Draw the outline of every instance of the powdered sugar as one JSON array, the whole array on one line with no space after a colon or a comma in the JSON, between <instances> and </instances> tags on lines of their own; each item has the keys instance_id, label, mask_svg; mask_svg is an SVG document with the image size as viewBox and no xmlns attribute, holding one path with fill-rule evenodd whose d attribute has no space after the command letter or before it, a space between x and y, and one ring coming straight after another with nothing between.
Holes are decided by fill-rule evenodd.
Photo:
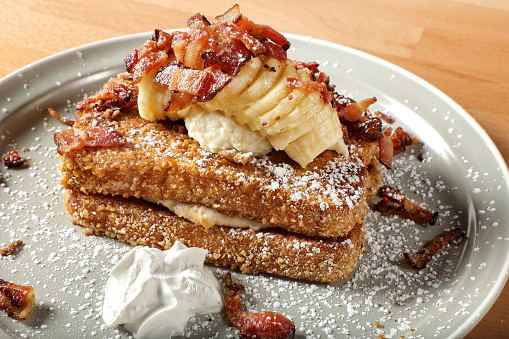
<instances>
[{"instance_id":1,"label":"powdered sugar","mask_svg":"<svg viewBox=\"0 0 509 339\"><path fill-rule=\"evenodd\" d=\"M476 137L479 131L470 129L471 121L455 111L447 111L440 98L421 99L430 97L401 82L408 78L397 70L365 67L369 79L348 87L348 91L359 92L365 84L372 84L380 78L386 91L394 94L393 86L408 89L400 95L419 94L406 101L394 97L384 100L384 94L377 95L379 102L392 112L398 112L428 146L423 148L424 162L419 162L411 151L396 160L394 171L386 171L385 182L400 189L414 201L441 214L436 227L421 226L396 217L382 217L375 211L369 213L366 227L369 235L365 253L356 271L346 280L332 285L311 283L265 275L257 276L234 273L234 278L246 286L246 305L249 310L264 309L284 313L296 322L299 337L318 338L349 337L353 338L376 337L379 333L387 338L405 338L460 336L476 321L482 317L487 304L502 287L507 276L501 269L501 259L506 257L509 238L506 228L507 213L502 212L507 204L507 169L494 157L486 157L485 139ZM28 113L24 107L28 92L31 99L39 98L41 85L30 83L26 89L21 85L14 88L19 94L4 85L0 94L1 118L0 131L0 154L14 147L29 149L21 155L28 159L28 167L18 170L7 170L0 165L0 247L20 238L25 244L16 256L0 258L3 279L34 286L37 297L37 308L24 324L0 315L0 328L17 337L130 337L124 331L108 329L100 319L103 289L108 271L130 247L107 238L82 236L80 227L73 227L62 206L55 147L52 142L52 132L65 127L55 121L43 119L44 112L38 111L31 104ZM424 271L414 271L406 266L399 255L404 251L414 252L443 230L455 226L468 230L468 239L433 259ZM223 314L195 318L187 328L187 337L236 338L236 331L226 327ZM69 84L68 80L48 78L47 74L41 78L47 84L60 83L53 102L38 102L39 108L58 104L81 99L86 89L64 94ZM362 57L336 48L330 60L341 60L342 65L331 61L328 68L343 73L350 68L349 76L361 74L360 69L349 65ZM318 60L314 53L323 58L324 49L308 38L295 41L290 51L304 53L309 60ZM71 65L61 64L55 74L95 72L84 67L84 62L92 58L85 50ZM432 127L413 113L412 108L418 106L421 115L430 121L441 120ZM310 189L320 189L311 176L304 185ZM273 182L267 189L277 189L286 183L282 180ZM97 83L78 85L99 87L104 79L97 77ZM33 118L30 122L13 120L19 116ZM227 270L216 268L216 276L221 278ZM482 161L472 152L475 148L483 154ZM15 77L23 83L31 76ZM105 66L101 62L96 71L101 73ZM403 104L392 110L393 101ZM119 57L111 60L121 60L125 54L122 50ZM250 177L238 178L248 183ZM448 148L449 136L454 144ZM499 315L506 322L508 315ZM373 95L371 87L366 92Z\"/></svg>"}]
</instances>

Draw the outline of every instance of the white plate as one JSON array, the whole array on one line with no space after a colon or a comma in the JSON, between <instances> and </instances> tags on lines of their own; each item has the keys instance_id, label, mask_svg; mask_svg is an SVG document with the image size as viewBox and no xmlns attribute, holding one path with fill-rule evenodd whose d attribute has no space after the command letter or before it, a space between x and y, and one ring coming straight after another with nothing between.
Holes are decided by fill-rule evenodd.
<instances>
[{"instance_id":1,"label":"white plate","mask_svg":"<svg viewBox=\"0 0 509 339\"><path fill-rule=\"evenodd\" d=\"M305 61L319 61L339 91L359 99L375 96L379 99L374 108L390 113L397 119L393 126L402 126L424 142L399 156L392 171L385 171L386 182L403 190L409 197L440 214L438 225L433 227L417 225L397 217L382 217L375 211L368 215L367 227L370 234L367 249L354 273L346 280L332 285L311 283L265 275L257 276L234 273L234 278L246 285L246 303L251 310L274 310L292 317L298 327L297 337L373 337L382 333L386 338L415 337L460 337L468 333L489 309L505 284L509 265L508 177L507 167L495 146L479 125L459 106L439 90L412 74L390 63L352 49L306 37L288 35L292 43L290 57ZM21 238L26 244L16 256L0 258L1 279L34 286L37 297L37 308L25 322L16 322L4 316L0 317L0 334L23 338L39 335L52 338L71 337L110 337L127 335L120 329L109 329L100 318L103 291L109 269L131 247L107 238L82 236L80 227L72 226L63 208L53 132L66 127L46 113L48 106L70 115L75 103L99 88L106 79L123 70L123 59L128 52L142 44L151 34L140 34L100 42L70 50L25 67L0 81L0 154L16 146L27 159L28 166L21 169L0 168L4 178L0 188L0 246ZM417 250L438 234L453 226L466 230L468 238L434 259L425 270L417 272L407 266L402 259L402 252ZM196 318L187 328L190 336L222 337L235 332L226 327L222 313ZM226 270L213 268L219 277ZM421 151L425 161L421 162L416 158Z\"/></svg>"}]
</instances>

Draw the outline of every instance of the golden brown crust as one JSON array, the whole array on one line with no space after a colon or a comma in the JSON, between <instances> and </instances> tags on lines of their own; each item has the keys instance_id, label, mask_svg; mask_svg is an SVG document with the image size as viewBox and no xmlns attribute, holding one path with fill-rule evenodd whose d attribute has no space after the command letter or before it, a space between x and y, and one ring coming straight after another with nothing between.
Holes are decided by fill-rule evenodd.
<instances>
[{"instance_id":1,"label":"golden brown crust","mask_svg":"<svg viewBox=\"0 0 509 339\"><path fill-rule=\"evenodd\" d=\"M243 165L205 151L182 131L183 126L172 122L152 123L139 117L134 106L119 116L118 120L108 119L104 113L95 111L84 112L73 128L84 128L91 125L112 127L122 137L128 140L127 144L114 147L86 147L80 150L64 153L60 156L63 186L92 194L98 193L105 194L175 200L207 206L229 215L238 215L297 233L322 237L340 237L345 235L358 223L363 223L367 210L367 201L371 200L380 182L379 167L373 164L378 143L351 137L350 155L349 160L333 151L325 151L304 169L281 152L272 152L267 157L257 158Z\"/></svg>"},{"instance_id":2,"label":"golden brown crust","mask_svg":"<svg viewBox=\"0 0 509 339\"><path fill-rule=\"evenodd\" d=\"M89 195L73 190L66 190L65 201L67 212L71 215L73 222L86 227L89 234L99 235L103 234L134 245L141 245L167 249L177 240L188 246L202 247L209 251L206 261L215 265L229 267L247 273L263 272L322 282L334 282L346 277L355 268L365 237L361 225L357 225L345 239L318 239L290 233L283 230L271 229L256 231L215 226L207 230L173 214L164 208L145 202L140 199L115 197L98 194Z\"/></svg>"}]
</instances>

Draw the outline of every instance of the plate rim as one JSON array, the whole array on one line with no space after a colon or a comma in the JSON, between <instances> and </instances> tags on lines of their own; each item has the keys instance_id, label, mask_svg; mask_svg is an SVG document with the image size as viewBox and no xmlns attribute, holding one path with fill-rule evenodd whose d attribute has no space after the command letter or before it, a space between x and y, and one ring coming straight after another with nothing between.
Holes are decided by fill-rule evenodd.
<instances>
[{"instance_id":1,"label":"plate rim","mask_svg":"<svg viewBox=\"0 0 509 339\"><path fill-rule=\"evenodd\" d=\"M493 140L486 131L466 110L443 91L421 77L393 63L382 58L354 48L330 41L312 37L307 35L301 35L290 33L282 33L291 40L307 43L315 43L334 50L339 50L389 69L399 74L431 92L442 100L469 124L485 143L494 159L500 168L501 178L509 189L509 171L508 166ZM104 39L94 42L85 44L47 56L10 73L0 79L0 87L4 86L23 73L45 65L51 61L60 59L72 54L86 50L108 46L117 42L127 42L150 37L153 31L148 31ZM481 304L481 309L466 316L464 325L451 333L462 336L467 334L479 323L492 307L509 279L509 249L505 258L505 264L498 277L494 286ZM175 31L184 31L189 29L175 28L177 29L164 29L168 32ZM1 326L0 333L10 336ZM34 101L34 97L26 102Z\"/></svg>"}]
</instances>

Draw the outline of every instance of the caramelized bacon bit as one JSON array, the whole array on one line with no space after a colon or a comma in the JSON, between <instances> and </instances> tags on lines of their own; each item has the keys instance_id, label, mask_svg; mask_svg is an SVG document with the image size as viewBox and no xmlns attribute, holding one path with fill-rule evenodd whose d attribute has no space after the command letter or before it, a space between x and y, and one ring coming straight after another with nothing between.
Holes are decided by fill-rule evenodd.
<instances>
[{"instance_id":1,"label":"caramelized bacon bit","mask_svg":"<svg viewBox=\"0 0 509 339\"><path fill-rule=\"evenodd\" d=\"M353 101L345 106L341 107L338 112L339 117L345 119L346 121L353 122L358 121L362 114L367 111L368 108L378 100L374 97L372 98L368 98L358 102Z\"/></svg>"},{"instance_id":2,"label":"caramelized bacon bit","mask_svg":"<svg viewBox=\"0 0 509 339\"><path fill-rule=\"evenodd\" d=\"M220 33L231 39L241 41L251 53L255 56L259 55L266 52L264 45L260 41L238 26L234 24L226 23L221 23L219 26Z\"/></svg>"},{"instance_id":3,"label":"caramelized bacon bit","mask_svg":"<svg viewBox=\"0 0 509 339\"><path fill-rule=\"evenodd\" d=\"M295 325L287 318L275 312L264 311L253 313L242 311L241 295L244 289L243 285L233 282L230 273L227 273L224 279L227 297L225 310L227 322L231 326L236 328L241 331L241 338L248 338L273 339L280 339L293 338L295 333Z\"/></svg>"},{"instance_id":4,"label":"caramelized bacon bit","mask_svg":"<svg viewBox=\"0 0 509 339\"><path fill-rule=\"evenodd\" d=\"M53 109L52 108L48 108L48 111L52 116L60 121L65 124L72 126L74 125L74 121L68 118L63 116Z\"/></svg>"},{"instance_id":5,"label":"caramelized bacon bit","mask_svg":"<svg viewBox=\"0 0 509 339\"><path fill-rule=\"evenodd\" d=\"M100 91L89 97L81 101L77 105L77 114L85 110L94 108L99 111L105 111L109 109L129 108L137 104L137 96L138 92L131 75L126 73L118 75L121 80L120 82L116 79L110 79Z\"/></svg>"},{"instance_id":6,"label":"caramelized bacon bit","mask_svg":"<svg viewBox=\"0 0 509 339\"><path fill-rule=\"evenodd\" d=\"M237 75L240 69L246 62L250 60L251 54L244 45L239 41L235 40L231 42L226 44L222 51L218 53L211 51L202 54L202 58L204 59L204 69L214 65L218 65L221 70L230 75L235 76Z\"/></svg>"},{"instance_id":7,"label":"caramelized bacon bit","mask_svg":"<svg viewBox=\"0 0 509 339\"><path fill-rule=\"evenodd\" d=\"M435 213L425 210L416 204L412 202L402 193L399 190L387 185L385 185L380 188L378 193L383 198L376 204L376 208L384 215L399 215L419 223L424 224L435 225L438 217L438 212Z\"/></svg>"},{"instance_id":8,"label":"caramelized bacon bit","mask_svg":"<svg viewBox=\"0 0 509 339\"><path fill-rule=\"evenodd\" d=\"M77 129L70 129L55 133L54 138L58 147L57 151L61 155L71 151L83 149L85 147L108 147L124 145L128 142L124 137L116 133L114 129L103 127L95 127L97 128Z\"/></svg>"},{"instance_id":9,"label":"caramelized bacon bit","mask_svg":"<svg viewBox=\"0 0 509 339\"><path fill-rule=\"evenodd\" d=\"M275 44L285 51L289 49L290 45L289 41L279 32L271 27L267 25L260 24L256 24L240 13L233 21L237 25L241 28L248 31L252 35L260 37L271 40Z\"/></svg>"},{"instance_id":10,"label":"caramelized bacon bit","mask_svg":"<svg viewBox=\"0 0 509 339\"><path fill-rule=\"evenodd\" d=\"M410 146L419 142L419 140L410 134L404 131L402 127L397 127L393 134L392 126L385 130L383 137L379 141L379 160L386 168L390 169L392 166L392 160L393 156L401 153L406 150L406 146Z\"/></svg>"},{"instance_id":11,"label":"caramelized bacon bit","mask_svg":"<svg viewBox=\"0 0 509 339\"><path fill-rule=\"evenodd\" d=\"M434 239L425 247L415 254L403 253L405 261L411 266L416 269L423 269L433 256L439 253L445 249L448 245L459 242L464 236L464 232L456 228L454 228L449 231L441 235Z\"/></svg>"},{"instance_id":12,"label":"caramelized bacon bit","mask_svg":"<svg viewBox=\"0 0 509 339\"><path fill-rule=\"evenodd\" d=\"M25 320L35 307L35 295L33 287L14 284L0 279L0 310L6 311L8 316L16 320Z\"/></svg>"},{"instance_id":13,"label":"caramelized bacon bit","mask_svg":"<svg viewBox=\"0 0 509 339\"><path fill-rule=\"evenodd\" d=\"M2 161L5 166L9 168L19 167L23 165L25 161L19 154L17 149L13 149L13 150L6 153L6 154L2 155Z\"/></svg>"},{"instance_id":14,"label":"caramelized bacon bit","mask_svg":"<svg viewBox=\"0 0 509 339\"><path fill-rule=\"evenodd\" d=\"M392 167L392 161L394 153L394 147L393 142L391 138L392 131L392 127L388 127L383 133L383 137L379 139L379 159L380 163L384 165L386 168L391 169Z\"/></svg>"},{"instance_id":15,"label":"caramelized bacon bit","mask_svg":"<svg viewBox=\"0 0 509 339\"><path fill-rule=\"evenodd\" d=\"M169 34L161 30L156 29L151 39L147 41L139 48L129 53L125 59L126 68L128 72L136 76L140 77L154 69L162 66L167 59L172 50L173 34Z\"/></svg>"},{"instance_id":16,"label":"caramelized bacon bit","mask_svg":"<svg viewBox=\"0 0 509 339\"><path fill-rule=\"evenodd\" d=\"M173 91L190 94L198 99L198 101L206 101L212 99L218 91L226 85L232 78L217 68L212 67L202 70L187 68L175 62L172 62L166 67L160 69L157 73L154 79L154 82L158 83Z\"/></svg>"},{"instance_id":17,"label":"caramelized bacon bit","mask_svg":"<svg viewBox=\"0 0 509 339\"><path fill-rule=\"evenodd\" d=\"M280 46L270 41L267 41L267 40L262 43L265 48L267 55L268 55L276 59L281 61L285 61L287 58L287 54L285 50Z\"/></svg>"},{"instance_id":18,"label":"caramelized bacon bit","mask_svg":"<svg viewBox=\"0 0 509 339\"><path fill-rule=\"evenodd\" d=\"M23 243L20 239L9 244L7 247L3 248L0 249L0 255L3 256L7 256L13 254L19 248L23 245Z\"/></svg>"},{"instance_id":19,"label":"caramelized bacon bit","mask_svg":"<svg viewBox=\"0 0 509 339\"><path fill-rule=\"evenodd\" d=\"M419 142L419 140L410 134L404 131L402 127L397 127L393 134L392 133L391 139L393 143L394 151L394 155L396 155L406 150L406 146L409 146L415 144Z\"/></svg>"}]
</instances>

